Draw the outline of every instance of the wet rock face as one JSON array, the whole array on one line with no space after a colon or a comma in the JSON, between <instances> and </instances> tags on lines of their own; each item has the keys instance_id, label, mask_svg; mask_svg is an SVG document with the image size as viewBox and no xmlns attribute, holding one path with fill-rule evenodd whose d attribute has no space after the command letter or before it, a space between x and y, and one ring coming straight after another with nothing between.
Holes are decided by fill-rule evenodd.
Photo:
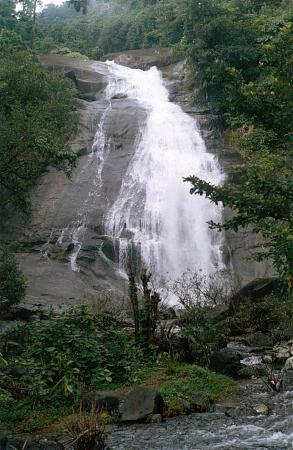
<instances>
[{"instance_id":1,"label":"wet rock face","mask_svg":"<svg viewBox=\"0 0 293 450\"><path fill-rule=\"evenodd\" d=\"M231 376L237 376L238 372L242 367L240 362L241 360L241 356L239 353L228 348L225 348L213 353L210 363L210 368L216 372Z\"/></svg>"},{"instance_id":2,"label":"wet rock face","mask_svg":"<svg viewBox=\"0 0 293 450\"><path fill-rule=\"evenodd\" d=\"M126 397L125 401L120 408L121 418L121 422L128 423L140 422L146 420L150 416L155 414L159 414L163 413L164 406L164 402L160 394L153 389L147 388L139 387L130 392Z\"/></svg>"},{"instance_id":3,"label":"wet rock face","mask_svg":"<svg viewBox=\"0 0 293 450\"><path fill-rule=\"evenodd\" d=\"M50 70L63 72L73 81L79 90L78 111L79 118L77 131L68 146L79 156L77 166L74 170L70 179L62 173L50 168L42 177L32 196L33 213L30 224L25 226L18 221L9 224L5 238L17 240L20 244L17 256L28 283L27 304L37 304L44 306L63 304L70 305L93 302L98 293L111 290L120 293L124 292L125 280L116 275L114 250L112 241L104 236L103 219L109 205L113 204L119 192L122 180L135 150L135 141L145 118L145 111L136 104L124 96L109 100L105 92L109 80L107 65L93 61L82 61L58 55L49 55L41 57L42 64ZM72 233L84 220L86 213L86 224L82 232L82 245L76 261L80 269L77 273L71 270L71 259L76 249ZM97 130L106 140L103 153L94 143Z\"/></svg>"},{"instance_id":4,"label":"wet rock face","mask_svg":"<svg viewBox=\"0 0 293 450\"><path fill-rule=\"evenodd\" d=\"M169 89L171 101L179 104L185 112L196 119L206 146L207 150L212 153L217 155L222 169L226 175L226 180L235 181L240 177L236 165L242 162L238 153L226 144L219 125L219 118L218 111L197 105L193 103L192 94L184 92L183 88L185 77L184 63L181 62L162 68L163 73L167 79L167 85ZM225 238L222 250L224 262L233 273L237 287L242 287L256 279L265 277L268 278L275 275L272 265L269 261L258 262L248 258L258 248L262 246L263 242L261 236L251 233L249 229L240 229L237 233L231 230L225 231ZM229 220L232 216L232 211L227 208L224 211L224 220Z\"/></svg>"},{"instance_id":5,"label":"wet rock face","mask_svg":"<svg viewBox=\"0 0 293 450\"><path fill-rule=\"evenodd\" d=\"M150 49L132 50L119 53L114 53L108 54L103 57L103 61L112 60L116 63L122 65L132 68L137 68L145 70L153 66L156 66L160 68L170 65L172 62L172 48L148 48Z\"/></svg>"},{"instance_id":6,"label":"wet rock face","mask_svg":"<svg viewBox=\"0 0 293 450\"><path fill-rule=\"evenodd\" d=\"M82 402L82 409L87 412L97 411L99 412L103 410L112 411L118 411L121 402L123 401L124 397L123 395L115 391L95 391L88 393L85 397Z\"/></svg>"},{"instance_id":7,"label":"wet rock face","mask_svg":"<svg viewBox=\"0 0 293 450\"><path fill-rule=\"evenodd\" d=\"M114 202L120 190L122 180L135 150L136 141L146 117L146 111L123 95L116 95L111 100L111 107L105 93L109 78L107 64L91 61L74 59L58 55L45 55L40 57L42 64L50 70L62 72L73 81L78 91L77 105L79 118L76 133L69 144L70 148L78 155L78 163L69 179L62 173L49 167L32 195L33 214L29 225L23 225L17 216L3 227L0 236L1 240L10 240L19 242L18 258L28 283L27 305L53 306L63 304L71 305L95 301L98 293L111 290L122 294L126 291L125 281L117 275L117 262L115 258L115 243L105 235L103 224L106 211ZM172 57L170 49L147 49L106 56L130 67L148 68L154 64L162 68L170 94L170 99L178 103L184 110L197 119L209 151L224 155L221 159L225 170L230 174L235 157L230 153L226 158L222 140L212 126L212 112L196 107L190 107L190 96L183 92L181 87L184 76L184 63L170 64ZM241 285L258 275L263 276L268 268L246 260L252 237L247 233L243 235L228 235L224 250L226 262L235 271ZM82 247L79 252L77 262L80 268L80 272L73 272L71 268L71 260L76 248L73 237L73 228L79 226L84 216L88 202L92 202L87 213L86 226L83 230ZM107 139L107 150L104 154L103 168L99 179L97 175L101 163L101 159L97 148L93 145L101 121L103 121L103 132ZM99 195L93 195L91 190L95 185L99 185Z\"/></svg>"}]
</instances>

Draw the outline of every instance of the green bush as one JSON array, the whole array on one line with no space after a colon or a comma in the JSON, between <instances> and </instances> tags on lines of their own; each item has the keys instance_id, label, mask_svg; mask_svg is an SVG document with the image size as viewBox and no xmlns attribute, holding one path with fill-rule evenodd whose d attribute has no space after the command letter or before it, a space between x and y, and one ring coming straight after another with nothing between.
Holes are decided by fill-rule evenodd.
<instances>
[{"instance_id":1,"label":"green bush","mask_svg":"<svg viewBox=\"0 0 293 450\"><path fill-rule=\"evenodd\" d=\"M225 339L224 330L209 318L209 314L211 308L199 306L195 306L187 310L181 315L179 324L182 337L186 340L185 346L186 346L188 350L189 358L201 365L208 366L210 361L211 353L225 345Z\"/></svg>"},{"instance_id":2,"label":"green bush","mask_svg":"<svg viewBox=\"0 0 293 450\"><path fill-rule=\"evenodd\" d=\"M3 28L0 33L0 98L0 161L1 215L6 216L12 208L18 207L19 212L29 213L29 193L47 166L51 164L69 174L76 160L76 157L66 146L74 126L73 113L74 107L73 98L74 90L71 80L65 78L62 74L50 73L43 68L34 53L27 49L17 34Z\"/></svg>"},{"instance_id":3,"label":"green bush","mask_svg":"<svg viewBox=\"0 0 293 450\"><path fill-rule=\"evenodd\" d=\"M1 339L4 357L0 369L0 404L0 422L19 422L22 430L26 428L33 429L52 421L61 414L69 414L72 409L78 410L81 392L94 389L114 389L132 382L137 370L146 363L144 356L139 348L135 347L132 337L124 330L115 329L116 324L105 318L98 318L88 312L84 307L67 311L59 315L52 315L48 320L19 326L8 331ZM9 356L5 354L6 342L12 339L17 342L21 342L23 349L21 356ZM150 357L149 364L154 361Z\"/></svg>"},{"instance_id":4,"label":"green bush","mask_svg":"<svg viewBox=\"0 0 293 450\"><path fill-rule=\"evenodd\" d=\"M17 364L25 369L25 373L22 378L23 383L31 386L31 394L40 397L62 392L66 396L71 395L80 383L98 389L109 384L115 385L127 382L132 365L137 355L129 335L124 331L108 328L104 329L100 321L94 316L90 314L83 308L78 308L53 317L46 322L32 324L19 331L24 339L24 350L21 356L12 360L9 364Z\"/></svg>"},{"instance_id":5,"label":"green bush","mask_svg":"<svg viewBox=\"0 0 293 450\"><path fill-rule=\"evenodd\" d=\"M278 137L277 137L276 133L271 130L266 130L260 127L258 128L251 126L246 127L246 129L242 128L239 136L237 140L237 144L241 147L239 148L250 151L266 150L270 148L273 144L277 142Z\"/></svg>"},{"instance_id":6,"label":"green bush","mask_svg":"<svg viewBox=\"0 0 293 450\"><path fill-rule=\"evenodd\" d=\"M23 300L26 292L26 286L24 277L13 255L9 253L6 249L0 249L0 308L2 305L2 309L6 309L11 306Z\"/></svg>"},{"instance_id":7,"label":"green bush","mask_svg":"<svg viewBox=\"0 0 293 450\"><path fill-rule=\"evenodd\" d=\"M291 338L293 334L293 308L292 299L289 298L288 294L275 293L266 296L261 299L243 298L240 303L239 309L232 317L228 319L227 328L230 329L230 333L238 335L249 333L261 332L271 336L274 341Z\"/></svg>"},{"instance_id":8,"label":"green bush","mask_svg":"<svg viewBox=\"0 0 293 450\"><path fill-rule=\"evenodd\" d=\"M172 403L179 395L183 398L190 398L194 392L202 392L212 398L229 395L235 391L235 383L229 378L217 375L193 365L179 363L165 354L158 354L155 348L146 352L136 345L134 336L126 330L117 327L117 323L105 316L95 317L83 307L67 311L57 316L53 315L45 321L20 326L7 332L1 339L3 354L0 360L0 422L12 426L14 430L31 431L48 425L61 416L67 416L80 410L80 402L85 392L95 389L131 389L131 385L140 385L155 386L163 395L167 404ZM22 343L23 351L20 356L5 355L5 341L12 340Z\"/></svg>"}]
</instances>

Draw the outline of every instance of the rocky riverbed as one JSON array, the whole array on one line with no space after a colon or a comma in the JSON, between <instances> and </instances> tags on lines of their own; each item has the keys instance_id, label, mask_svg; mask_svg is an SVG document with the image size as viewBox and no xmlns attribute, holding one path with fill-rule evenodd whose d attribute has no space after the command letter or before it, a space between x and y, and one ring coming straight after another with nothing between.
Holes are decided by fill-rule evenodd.
<instances>
[{"instance_id":1,"label":"rocky riverbed","mask_svg":"<svg viewBox=\"0 0 293 450\"><path fill-rule=\"evenodd\" d=\"M240 387L240 394L236 402L217 405L214 412L190 414L169 419L163 422L153 424L119 425L107 427L108 436L106 442L107 450L211 450L215 449L228 450L293 450L293 390L289 390L279 393L274 393L267 390L265 385L259 379ZM0 439L0 450L18 449L35 450L62 450L67 440L64 434L33 437L21 436L5 439Z\"/></svg>"},{"instance_id":2,"label":"rocky riverbed","mask_svg":"<svg viewBox=\"0 0 293 450\"><path fill-rule=\"evenodd\" d=\"M293 448L293 372L292 341L285 341L272 347L250 347L238 341L232 341L226 349L232 355L239 354L242 368L250 369L250 378L239 379L239 390L236 397L218 404L210 404L207 412L194 413L186 401L186 414L172 418L164 419L160 412L155 392L144 388L135 390L127 396L108 391L88 395L84 408L93 397L96 404L108 403L122 406L121 413L125 420L115 425L106 425L106 450L210 450L214 449L229 450L288 450ZM39 436L17 436L5 437L4 431L0 435L0 450L22 449L31 450L60 450L68 447L68 438L61 429L58 434L46 434ZM276 389L270 384L270 380L281 380L282 382ZM145 417L144 413L151 410L158 414Z\"/></svg>"},{"instance_id":3,"label":"rocky riverbed","mask_svg":"<svg viewBox=\"0 0 293 450\"><path fill-rule=\"evenodd\" d=\"M264 387L258 382L240 390L244 400L247 396L256 403L254 408L258 407L259 412L247 414L239 408L231 406L229 411L199 414L193 414L172 419L160 424L142 425L127 427L117 427L109 436L107 442L111 450L141 450L145 449L160 450L211 450L215 449L228 450L288 450L293 448L293 391L288 391L278 394L268 393ZM268 409L263 407L264 402L268 405Z\"/></svg>"}]
</instances>

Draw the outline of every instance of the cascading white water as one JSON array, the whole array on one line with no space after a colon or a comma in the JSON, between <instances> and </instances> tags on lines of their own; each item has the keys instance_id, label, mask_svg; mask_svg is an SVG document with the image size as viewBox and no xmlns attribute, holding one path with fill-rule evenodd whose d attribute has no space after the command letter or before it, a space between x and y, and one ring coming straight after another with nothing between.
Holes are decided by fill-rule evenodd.
<instances>
[{"instance_id":1,"label":"cascading white water","mask_svg":"<svg viewBox=\"0 0 293 450\"><path fill-rule=\"evenodd\" d=\"M124 178L118 198L108 211L105 224L107 233L120 240L119 251L120 270L126 269L127 253L132 245L139 249L143 263L155 273L175 279L188 269L193 270L200 269L209 276L221 262L221 239L218 233L211 231L206 223L210 220L219 221L221 217L221 208L210 203L207 199L189 194L189 187L181 180L188 175L194 175L216 184L221 183L223 179L216 157L207 152L194 119L184 113L180 107L170 102L168 98L168 92L159 71L154 67L147 71L123 67L108 61L109 70L112 75L107 91L110 98L115 95L122 94L139 103L147 112L146 123L142 124L135 154Z\"/></svg>"}]
</instances>

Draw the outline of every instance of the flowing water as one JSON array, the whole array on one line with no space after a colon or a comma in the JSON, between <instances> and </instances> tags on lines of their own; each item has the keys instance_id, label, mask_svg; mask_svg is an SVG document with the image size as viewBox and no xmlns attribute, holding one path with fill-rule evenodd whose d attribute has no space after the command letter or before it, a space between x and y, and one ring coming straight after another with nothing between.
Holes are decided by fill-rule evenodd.
<instances>
[{"instance_id":1,"label":"flowing water","mask_svg":"<svg viewBox=\"0 0 293 450\"><path fill-rule=\"evenodd\" d=\"M221 240L219 234L210 230L207 224L208 220L219 221L221 217L221 209L210 203L207 199L189 194L189 186L183 182L183 177L195 175L215 184L223 182L223 178L216 157L206 151L205 145L197 127L195 120L182 111L179 106L169 101L168 92L159 71L154 67L147 71L123 67L108 61L109 70L112 75L107 90L109 98L116 96L126 96L136 102L147 111L147 120L141 126L135 154L124 178L118 198L108 211L105 222L107 233L119 242L119 263L121 271L125 270L129 255L133 248L143 264L156 273L174 279L181 275L187 269L193 270L200 269L206 274L212 274L221 263Z\"/></svg>"},{"instance_id":2,"label":"flowing water","mask_svg":"<svg viewBox=\"0 0 293 450\"><path fill-rule=\"evenodd\" d=\"M187 114L177 105L169 101L167 88L158 69L154 67L147 71L120 66L108 61L105 65L109 80L105 93L107 106L100 120L92 150L80 171L79 177L88 174L88 191L73 221L62 230L57 242L60 247L71 242L73 249L69 255L72 270L79 271L78 257L87 229L89 215L99 200L103 187L103 168L112 142L105 129L105 120L111 120L112 106L112 99L127 98L146 112L146 118L141 124L137 134L134 154L122 182L120 192L114 204L109 204L104 223L106 233L113 238L118 254L118 272L125 277L131 254L138 266L143 265L155 274L168 279L175 279L188 269L193 271L201 269L207 276L222 267L221 248L221 235L209 229L207 222L211 220L217 222L221 220L221 208L210 203L207 199L189 194L189 185L183 182L184 177L195 175L215 184L221 183L224 178L215 156L207 152L195 120ZM42 250L45 255L47 246Z\"/></svg>"},{"instance_id":3,"label":"flowing water","mask_svg":"<svg viewBox=\"0 0 293 450\"><path fill-rule=\"evenodd\" d=\"M234 417L229 417L223 413L217 413L193 414L172 419L157 425L139 425L127 427L116 427L108 438L109 449L114 450L222 450L293 450L293 390L276 395L266 392L259 392L252 396L254 401L260 403L265 402L269 407L270 411L269 415L263 415L255 416L238 414Z\"/></svg>"}]
</instances>

